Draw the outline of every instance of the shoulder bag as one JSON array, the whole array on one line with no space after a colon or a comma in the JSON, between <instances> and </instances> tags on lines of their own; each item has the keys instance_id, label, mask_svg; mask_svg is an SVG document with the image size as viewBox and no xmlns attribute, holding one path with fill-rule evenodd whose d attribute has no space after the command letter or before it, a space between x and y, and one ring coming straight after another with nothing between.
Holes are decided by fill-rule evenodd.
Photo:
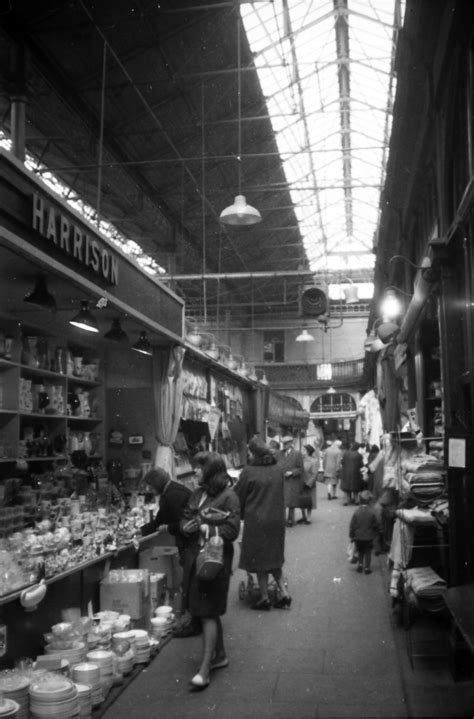
<instances>
[{"instance_id":1,"label":"shoulder bag","mask_svg":"<svg viewBox=\"0 0 474 719\"><path fill-rule=\"evenodd\" d=\"M209 528L207 528L204 544L196 558L196 576L199 580L210 581L215 578L223 566L223 539L218 533L218 529L216 525L216 535L209 538Z\"/></svg>"}]
</instances>

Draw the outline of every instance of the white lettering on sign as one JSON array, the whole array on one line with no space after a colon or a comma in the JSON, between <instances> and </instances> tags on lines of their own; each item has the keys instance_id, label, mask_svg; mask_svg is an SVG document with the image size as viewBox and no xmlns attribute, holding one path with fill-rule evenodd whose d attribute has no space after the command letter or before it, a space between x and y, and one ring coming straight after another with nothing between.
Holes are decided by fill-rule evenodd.
<instances>
[{"instance_id":1,"label":"white lettering on sign","mask_svg":"<svg viewBox=\"0 0 474 719\"><path fill-rule=\"evenodd\" d=\"M107 280L110 284L118 285L118 259L108 248L101 246L100 241L93 238L77 224L36 193L33 194L32 228L45 238L53 242L55 246L78 262L84 265Z\"/></svg>"}]
</instances>

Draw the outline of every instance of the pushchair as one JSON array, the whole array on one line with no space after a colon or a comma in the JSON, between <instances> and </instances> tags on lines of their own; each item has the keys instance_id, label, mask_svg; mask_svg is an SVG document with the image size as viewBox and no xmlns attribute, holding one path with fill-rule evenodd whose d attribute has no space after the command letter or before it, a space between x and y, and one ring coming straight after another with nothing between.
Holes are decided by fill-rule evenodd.
<instances>
[{"instance_id":1,"label":"pushchair","mask_svg":"<svg viewBox=\"0 0 474 719\"><path fill-rule=\"evenodd\" d=\"M257 578L251 573L247 572L247 581L242 580L239 584L238 589L239 600L254 603L260 599L260 592ZM275 602L282 596L274 579L269 577L268 590L269 598L272 604ZM286 589L288 587L288 583L287 578L283 575L283 583Z\"/></svg>"}]
</instances>

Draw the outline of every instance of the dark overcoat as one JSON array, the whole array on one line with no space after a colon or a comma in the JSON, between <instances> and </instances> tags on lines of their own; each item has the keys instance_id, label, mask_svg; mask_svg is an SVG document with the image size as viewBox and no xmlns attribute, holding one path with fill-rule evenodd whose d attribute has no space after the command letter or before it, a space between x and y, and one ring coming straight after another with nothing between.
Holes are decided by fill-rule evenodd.
<instances>
[{"instance_id":1,"label":"dark overcoat","mask_svg":"<svg viewBox=\"0 0 474 719\"><path fill-rule=\"evenodd\" d=\"M284 478L285 507L294 508L299 507L299 501L303 489L304 473L303 454L293 447L287 455L284 449L279 453L279 464L283 470L283 474L290 471L292 476Z\"/></svg>"},{"instance_id":2,"label":"dark overcoat","mask_svg":"<svg viewBox=\"0 0 474 719\"><path fill-rule=\"evenodd\" d=\"M240 501L243 529L239 567L250 573L268 571L281 568L284 562L285 524L284 481L283 468L271 454L255 458L242 471L235 489Z\"/></svg>"},{"instance_id":3,"label":"dark overcoat","mask_svg":"<svg viewBox=\"0 0 474 719\"><path fill-rule=\"evenodd\" d=\"M359 451L351 448L344 451L341 462L341 480L340 484L341 490L350 493L357 493L365 489L365 484L362 477L361 470L363 466L363 460Z\"/></svg>"}]
</instances>

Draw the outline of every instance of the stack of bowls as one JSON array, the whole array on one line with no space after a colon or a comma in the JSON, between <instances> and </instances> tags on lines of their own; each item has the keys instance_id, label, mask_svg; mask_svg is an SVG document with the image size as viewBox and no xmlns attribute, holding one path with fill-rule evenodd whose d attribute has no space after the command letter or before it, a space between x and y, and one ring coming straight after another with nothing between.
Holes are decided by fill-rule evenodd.
<instances>
[{"instance_id":1,"label":"stack of bowls","mask_svg":"<svg viewBox=\"0 0 474 719\"><path fill-rule=\"evenodd\" d=\"M0 700L0 718L3 719L7 717L18 717L19 704L13 700L8 698L6 699Z\"/></svg>"},{"instance_id":2,"label":"stack of bowls","mask_svg":"<svg viewBox=\"0 0 474 719\"><path fill-rule=\"evenodd\" d=\"M29 688L30 680L22 674L15 672L5 671L0 673L0 692L2 692L5 699L11 700L18 704L19 706L16 716L19 719L29 719Z\"/></svg>"},{"instance_id":3,"label":"stack of bowls","mask_svg":"<svg viewBox=\"0 0 474 719\"><path fill-rule=\"evenodd\" d=\"M78 692L79 706L79 715L80 719L90 719L92 715L92 690L90 686L82 684L75 684Z\"/></svg>"},{"instance_id":4,"label":"stack of bowls","mask_svg":"<svg viewBox=\"0 0 474 719\"><path fill-rule=\"evenodd\" d=\"M132 655L133 659L133 663L136 663L136 638L134 629L129 631L119 632L114 634L112 640L112 647L114 644L114 640L118 640L123 639L129 642Z\"/></svg>"},{"instance_id":5,"label":"stack of bowls","mask_svg":"<svg viewBox=\"0 0 474 719\"><path fill-rule=\"evenodd\" d=\"M135 664L145 664L149 662L150 658L150 644L149 639L148 632L144 630L134 630L135 638Z\"/></svg>"},{"instance_id":6,"label":"stack of bowls","mask_svg":"<svg viewBox=\"0 0 474 719\"><path fill-rule=\"evenodd\" d=\"M68 648L59 648L54 645L45 645L45 654L52 655L65 659L69 662L70 667L72 667L76 664L83 662L86 658L87 648L85 642L76 641L72 641L72 647Z\"/></svg>"},{"instance_id":7,"label":"stack of bowls","mask_svg":"<svg viewBox=\"0 0 474 719\"><path fill-rule=\"evenodd\" d=\"M151 623L151 628L150 633L152 638L159 641L171 630L170 623L166 617L162 616L158 616L156 617L152 617L150 621Z\"/></svg>"},{"instance_id":8,"label":"stack of bowls","mask_svg":"<svg viewBox=\"0 0 474 719\"><path fill-rule=\"evenodd\" d=\"M93 663L86 662L75 665L71 672L71 677L74 682L79 685L87 685L91 690L91 701L92 707L96 707L102 703L104 699L101 682L100 669L98 665Z\"/></svg>"},{"instance_id":9,"label":"stack of bowls","mask_svg":"<svg viewBox=\"0 0 474 719\"><path fill-rule=\"evenodd\" d=\"M67 678L61 675L52 673L48 673L35 680L32 681L29 687L30 703L30 719L49 719L56 717L63 719L67 719L70 717L77 717L79 713L79 702L77 689L74 683Z\"/></svg>"},{"instance_id":10,"label":"stack of bowls","mask_svg":"<svg viewBox=\"0 0 474 719\"><path fill-rule=\"evenodd\" d=\"M97 649L98 650L93 650L87 653L87 659L98 666L100 671L100 680L104 699L106 698L114 682L113 673L113 669L114 655L112 651L107 650Z\"/></svg>"}]
</instances>

